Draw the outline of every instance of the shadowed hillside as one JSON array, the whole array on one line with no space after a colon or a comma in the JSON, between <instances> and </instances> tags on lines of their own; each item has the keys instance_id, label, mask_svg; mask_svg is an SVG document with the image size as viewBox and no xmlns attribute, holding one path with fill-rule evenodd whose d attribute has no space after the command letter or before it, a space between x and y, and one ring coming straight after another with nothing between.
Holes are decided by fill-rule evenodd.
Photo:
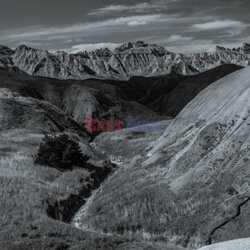
<instances>
[{"instance_id":1,"label":"shadowed hillside","mask_svg":"<svg viewBox=\"0 0 250 250\"><path fill-rule=\"evenodd\" d=\"M142 98L139 102L145 105L152 110L158 113L166 115L170 117L174 117L178 115L181 110L197 95L204 89L217 80L237 70L242 69L242 67L234 65L224 65L197 75L193 76L184 76L178 75L174 73L156 80L154 82L149 88L145 97Z\"/></svg>"},{"instance_id":2,"label":"shadowed hillside","mask_svg":"<svg viewBox=\"0 0 250 250\"><path fill-rule=\"evenodd\" d=\"M98 120L123 120L127 118L132 118L140 120L161 120L167 117L175 117L185 105L197 95L202 90L214 81L242 67L233 65L224 65L217 68L199 75L185 77L174 73L163 77L154 77L150 78L136 77L132 78L128 81L91 80L79 81L70 80L64 81L48 78L28 76L24 74L18 74L0 70L0 87L9 89L20 94L22 97L29 97L48 102L59 108L69 116L80 124L85 124L87 119L93 118Z\"/></svg>"}]
</instances>

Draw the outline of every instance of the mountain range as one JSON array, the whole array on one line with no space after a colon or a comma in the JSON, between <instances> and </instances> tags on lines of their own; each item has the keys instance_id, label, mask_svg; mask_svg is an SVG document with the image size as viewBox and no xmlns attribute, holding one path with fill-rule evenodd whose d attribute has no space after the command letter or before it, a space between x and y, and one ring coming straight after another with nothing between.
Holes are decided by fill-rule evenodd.
<instances>
[{"instance_id":1,"label":"mountain range","mask_svg":"<svg viewBox=\"0 0 250 250\"><path fill-rule=\"evenodd\" d=\"M230 49L218 46L212 51L199 53L183 54L170 52L164 47L154 44L147 44L141 41L136 42L129 42L118 47L113 51L106 48L93 51L85 51L73 54L68 54L63 51L52 53L45 50L31 48L24 45L21 45L13 50L5 46L0 46L0 67L6 69L13 71L25 72L30 75L38 76L42 76L60 79L76 79L80 80L90 78L126 80L134 76L156 76L165 75L174 72L184 75L191 75L200 73L216 67L223 64L234 64L242 66L246 66L250 65L250 44L245 43L243 46L236 49Z\"/></svg>"}]
</instances>

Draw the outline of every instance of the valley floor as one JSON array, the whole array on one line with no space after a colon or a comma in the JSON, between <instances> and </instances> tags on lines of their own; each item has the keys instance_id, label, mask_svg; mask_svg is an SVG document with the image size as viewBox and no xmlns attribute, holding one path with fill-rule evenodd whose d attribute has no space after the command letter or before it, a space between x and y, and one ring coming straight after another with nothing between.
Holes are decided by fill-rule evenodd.
<instances>
[{"instance_id":1,"label":"valley floor","mask_svg":"<svg viewBox=\"0 0 250 250\"><path fill-rule=\"evenodd\" d=\"M139 239L130 239L120 236L111 236L100 233L80 230L67 223L50 218L47 213L49 203L53 205L56 201L65 200L72 195L76 195L85 188L87 192L90 185L94 190L94 180L90 178L89 171L77 169L67 172L63 172L47 167L34 165L34 156L43 135L38 133L31 133L30 131L14 129L0 132L0 192L1 198L0 211L1 215L0 224L0 249L6 249L10 250L19 249L86 249L90 250L99 249L114 249L135 250L148 248L157 250L164 249L175 250L180 248L168 246L165 242L160 243L146 242Z\"/></svg>"}]
</instances>

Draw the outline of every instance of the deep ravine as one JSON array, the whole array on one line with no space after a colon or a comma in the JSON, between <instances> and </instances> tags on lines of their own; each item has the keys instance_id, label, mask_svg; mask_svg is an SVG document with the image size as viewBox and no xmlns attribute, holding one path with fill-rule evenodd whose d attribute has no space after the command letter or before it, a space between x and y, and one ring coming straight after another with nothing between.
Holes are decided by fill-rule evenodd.
<instances>
[{"instance_id":1,"label":"deep ravine","mask_svg":"<svg viewBox=\"0 0 250 250\"><path fill-rule=\"evenodd\" d=\"M52 202L46 201L47 205L47 212L48 216L56 220L62 221L67 223L71 222L73 217L92 195L95 191L99 189L100 185L114 172L116 168L115 164L111 162L110 166L101 168L99 171L97 166L96 169L91 175L91 177L94 180L93 185L89 185L83 187L78 193L79 194L72 194L65 199Z\"/></svg>"}]
</instances>

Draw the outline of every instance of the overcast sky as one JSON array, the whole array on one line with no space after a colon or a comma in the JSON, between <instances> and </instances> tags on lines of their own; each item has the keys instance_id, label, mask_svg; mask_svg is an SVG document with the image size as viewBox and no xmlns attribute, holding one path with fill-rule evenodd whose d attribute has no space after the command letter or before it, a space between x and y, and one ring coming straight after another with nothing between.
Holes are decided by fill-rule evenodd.
<instances>
[{"instance_id":1,"label":"overcast sky","mask_svg":"<svg viewBox=\"0 0 250 250\"><path fill-rule=\"evenodd\" d=\"M170 50L182 52L208 50L216 44L228 46L238 46L244 42L250 42L250 0L118 0L1 0L0 17L0 43L14 48L21 44L25 44L32 47L53 50L65 50L69 51L88 50L105 46L112 48L124 42L142 40L149 43L158 43L165 46Z\"/></svg>"}]
</instances>

